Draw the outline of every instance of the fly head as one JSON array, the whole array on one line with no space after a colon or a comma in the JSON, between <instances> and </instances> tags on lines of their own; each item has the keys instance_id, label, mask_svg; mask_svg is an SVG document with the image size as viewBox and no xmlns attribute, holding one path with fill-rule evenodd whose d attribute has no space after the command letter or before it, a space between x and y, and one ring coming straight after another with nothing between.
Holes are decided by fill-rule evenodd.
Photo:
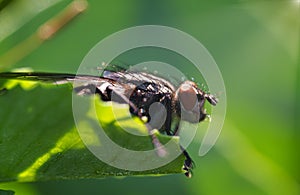
<instances>
[{"instance_id":1,"label":"fly head","mask_svg":"<svg viewBox=\"0 0 300 195\"><path fill-rule=\"evenodd\" d=\"M204 120L205 119L207 115L204 106L206 100L212 105L216 105L218 101L213 95L209 94L206 93L199 88L198 87L194 82L190 81L186 81L180 85L176 92L175 100L176 102L176 109L178 114L181 118L183 120L193 123L197 123Z\"/></svg>"}]
</instances>

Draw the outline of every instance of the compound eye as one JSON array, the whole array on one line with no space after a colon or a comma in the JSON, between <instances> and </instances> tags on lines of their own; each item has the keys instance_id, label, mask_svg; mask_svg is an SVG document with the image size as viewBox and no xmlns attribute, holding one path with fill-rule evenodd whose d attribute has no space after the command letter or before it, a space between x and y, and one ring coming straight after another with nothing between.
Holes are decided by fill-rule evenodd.
<instances>
[{"instance_id":1,"label":"compound eye","mask_svg":"<svg viewBox=\"0 0 300 195\"><path fill-rule=\"evenodd\" d=\"M191 85L187 83L183 83L180 87L178 93L179 99L181 104L187 112L188 111L192 111L196 105L198 100L197 99L197 93L194 87Z\"/></svg>"}]
</instances>

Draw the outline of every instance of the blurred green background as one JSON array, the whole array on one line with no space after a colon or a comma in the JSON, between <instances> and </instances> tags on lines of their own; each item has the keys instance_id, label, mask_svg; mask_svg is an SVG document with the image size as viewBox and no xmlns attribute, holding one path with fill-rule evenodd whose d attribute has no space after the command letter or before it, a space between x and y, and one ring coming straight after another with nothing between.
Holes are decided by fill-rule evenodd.
<instances>
[{"instance_id":1,"label":"blurred green background","mask_svg":"<svg viewBox=\"0 0 300 195\"><path fill-rule=\"evenodd\" d=\"M300 35L300 0L262 0L162 1L157 0L147 1L130 0L126 1L104 1L90 0L88 9L65 26L53 37L22 58L19 52L4 58L5 53L34 33L38 27L64 9L71 1L54 0L28 1L21 0L17 1L0 1L0 71L7 71L13 68L30 67L38 71L63 72L75 73L83 58L93 46L108 35L128 27L150 24L169 26L184 31L199 40L211 53L218 65L225 83L227 96L227 113L224 127L215 147L205 157L198 157L199 138L188 148L197 165L192 179L188 179L181 175L171 175L159 177L135 177L69 181L57 181L30 183L14 183L0 184L0 188L13 190L18 194L167 194L249 194L300 194L299 146L300 136L300 59L299 55ZM130 58L124 62L128 64L134 63L138 60Z\"/></svg>"}]
</instances>

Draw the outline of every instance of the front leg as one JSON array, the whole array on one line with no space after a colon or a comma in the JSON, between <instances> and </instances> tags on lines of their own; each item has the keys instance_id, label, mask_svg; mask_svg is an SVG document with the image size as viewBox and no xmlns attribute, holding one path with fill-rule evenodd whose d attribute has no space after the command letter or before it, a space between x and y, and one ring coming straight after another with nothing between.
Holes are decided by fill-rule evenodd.
<instances>
[{"instance_id":1,"label":"front leg","mask_svg":"<svg viewBox=\"0 0 300 195\"><path fill-rule=\"evenodd\" d=\"M179 129L180 121L176 119L174 120L175 126L175 127L172 133L171 129L172 115L171 99L168 100L170 101L167 101L166 105L170 105L171 106L166 106L167 110L167 117L165 125L167 135L174 136L178 136L179 134ZM194 166L194 163L192 159L186 150L181 146L180 147L182 153L185 157L184 165L183 166L183 170L186 172L183 174L189 178L193 177L192 176L192 170Z\"/></svg>"},{"instance_id":2,"label":"front leg","mask_svg":"<svg viewBox=\"0 0 300 195\"><path fill-rule=\"evenodd\" d=\"M184 174L189 178L193 177L192 176L192 170L194 167L194 163L193 161L186 150L181 146L180 147L183 153L186 158L186 160L185 160L183 169L185 172Z\"/></svg>"},{"instance_id":3,"label":"front leg","mask_svg":"<svg viewBox=\"0 0 300 195\"><path fill-rule=\"evenodd\" d=\"M183 169L185 172L184 174L189 178L193 177L192 176L192 170L194 167L194 163L193 161L186 150L181 146L180 147L180 148L182 152L186 159L185 160L184 164ZM173 135L178 136L179 134L179 120L178 122L177 120L175 125L176 125L174 129Z\"/></svg>"}]
</instances>

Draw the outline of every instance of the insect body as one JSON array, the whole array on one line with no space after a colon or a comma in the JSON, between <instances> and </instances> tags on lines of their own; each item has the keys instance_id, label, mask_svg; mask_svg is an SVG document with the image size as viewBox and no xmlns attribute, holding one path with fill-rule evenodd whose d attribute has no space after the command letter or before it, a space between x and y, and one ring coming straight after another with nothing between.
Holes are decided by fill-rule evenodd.
<instances>
[{"instance_id":1,"label":"insect body","mask_svg":"<svg viewBox=\"0 0 300 195\"><path fill-rule=\"evenodd\" d=\"M185 81L176 89L171 83L164 79L144 72L109 71L105 70L102 76L81 75L57 73L27 72L14 72L0 73L0 78L7 79L16 79L49 82L53 82L57 84L62 84L70 82L78 82L83 84L74 87L74 91L79 95L85 95L98 94L103 101L111 101L128 104L130 109L131 114L135 115L142 119L147 119L146 125L148 132L152 139L152 142L155 148L161 148L161 144L151 130L157 129L171 136L178 135L179 121L174 119L177 118L193 123L198 123L202 121L207 117L204 108L204 104L206 100L213 105L217 105L217 99L213 96L203 91L192 81ZM183 167L186 176L191 177L191 173L193 166L193 160L182 146L181 149L186 158ZM162 118L162 112L160 108L153 114L151 114L151 107L154 103L158 103L163 106L165 113L164 121L156 121ZM165 150L157 150L158 156L165 156Z\"/></svg>"}]
</instances>

